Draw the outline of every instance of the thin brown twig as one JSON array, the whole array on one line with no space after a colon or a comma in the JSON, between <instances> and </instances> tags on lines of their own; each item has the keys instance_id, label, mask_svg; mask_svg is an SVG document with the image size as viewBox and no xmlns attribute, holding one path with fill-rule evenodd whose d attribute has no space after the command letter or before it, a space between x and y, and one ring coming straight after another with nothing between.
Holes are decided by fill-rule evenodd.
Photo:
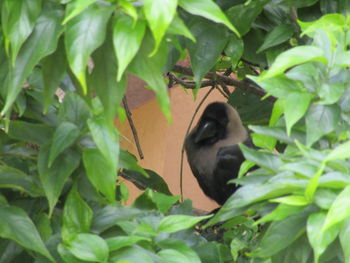
<instances>
[{"instance_id":1,"label":"thin brown twig","mask_svg":"<svg viewBox=\"0 0 350 263\"><path fill-rule=\"evenodd\" d=\"M231 67L230 67L227 69L226 70L224 73L225 76L227 76L231 75L232 71L233 72Z\"/></svg>"},{"instance_id":2,"label":"thin brown twig","mask_svg":"<svg viewBox=\"0 0 350 263\"><path fill-rule=\"evenodd\" d=\"M182 79L178 77L174 74L169 72L168 75L172 80L181 85L187 89L194 89L196 88L196 84L193 82L189 82ZM201 84L201 88L215 85L215 81L211 80L207 81L203 81Z\"/></svg>"},{"instance_id":3,"label":"thin brown twig","mask_svg":"<svg viewBox=\"0 0 350 263\"><path fill-rule=\"evenodd\" d=\"M170 72L167 74L169 79L168 87L169 89L173 87L175 80L174 82L174 77L173 76L175 75L170 73Z\"/></svg>"},{"instance_id":4,"label":"thin brown twig","mask_svg":"<svg viewBox=\"0 0 350 263\"><path fill-rule=\"evenodd\" d=\"M132 132L137 149L140 159L143 159L144 157L141 146L140 144L138 135L132 118L132 114L128 106L127 100L126 97L124 97L122 102L123 102L124 109L125 109L128 121Z\"/></svg>"},{"instance_id":5,"label":"thin brown twig","mask_svg":"<svg viewBox=\"0 0 350 263\"><path fill-rule=\"evenodd\" d=\"M241 61L245 63L246 64L256 67L260 67L260 65L256 63L251 62L242 58L241 57Z\"/></svg>"},{"instance_id":6,"label":"thin brown twig","mask_svg":"<svg viewBox=\"0 0 350 263\"><path fill-rule=\"evenodd\" d=\"M207 99L211 92L215 89L216 85L213 85L210 89L205 95L196 108L194 113L192 117L188 127L186 131L185 138L187 137L189 133L191 128L194 121L194 119L203 103ZM184 157L185 145L185 141L184 141L181 152L180 171L180 186L181 202L183 202L183 165Z\"/></svg>"},{"instance_id":7,"label":"thin brown twig","mask_svg":"<svg viewBox=\"0 0 350 263\"><path fill-rule=\"evenodd\" d=\"M222 86L217 85L216 88L222 95L224 97L227 99L229 99L229 96L223 91Z\"/></svg>"},{"instance_id":8,"label":"thin brown twig","mask_svg":"<svg viewBox=\"0 0 350 263\"><path fill-rule=\"evenodd\" d=\"M227 86L224 82L219 81L219 83L224 93L229 97L231 94L231 93Z\"/></svg>"}]
</instances>

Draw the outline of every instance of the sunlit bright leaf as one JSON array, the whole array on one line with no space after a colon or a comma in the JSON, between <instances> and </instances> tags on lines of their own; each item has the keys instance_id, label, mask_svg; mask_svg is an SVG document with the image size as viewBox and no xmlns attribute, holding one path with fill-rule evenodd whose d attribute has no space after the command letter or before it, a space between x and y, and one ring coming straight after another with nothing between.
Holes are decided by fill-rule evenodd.
<instances>
[{"instance_id":1,"label":"sunlit bright leaf","mask_svg":"<svg viewBox=\"0 0 350 263\"><path fill-rule=\"evenodd\" d=\"M231 23L227 18L226 16L215 3L211 0L179 0L179 5L183 8L188 12L192 14L202 16L208 19L218 23L222 23L225 25L239 36L239 32L237 30Z\"/></svg>"},{"instance_id":2,"label":"sunlit bright leaf","mask_svg":"<svg viewBox=\"0 0 350 263\"><path fill-rule=\"evenodd\" d=\"M110 7L94 4L88 7L77 16L70 20L66 25L65 40L65 44L68 62L73 72L79 81L82 88L85 95L87 90L85 73L89 57L94 50L102 44L105 38L107 23L110 16L113 10Z\"/></svg>"},{"instance_id":3,"label":"sunlit bright leaf","mask_svg":"<svg viewBox=\"0 0 350 263\"><path fill-rule=\"evenodd\" d=\"M146 26L145 22L142 20L138 20L135 24L131 18L127 16L120 16L117 20L114 26L113 35L113 40L114 48L118 62L118 71L117 80L120 80L126 68L134 57L139 49L141 45L143 37L145 32Z\"/></svg>"},{"instance_id":4,"label":"sunlit bright leaf","mask_svg":"<svg viewBox=\"0 0 350 263\"><path fill-rule=\"evenodd\" d=\"M153 50L150 56L154 55L156 52L167 29L174 17L176 12L177 4L177 0L144 0L144 5L143 9L150 28L152 32L153 36L155 40L155 45Z\"/></svg>"},{"instance_id":5,"label":"sunlit bright leaf","mask_svg":"<svg viewBox=\"0 0 350 263\"><path fill-rule=\"evenodd\" d=\"M317 47L313 46L308 46L298 46L288 50L284 52L277 57L274 62L270 68L265 74L261 75L260 80L267 79L281 74L287 69L293 66L304 63L312 61L320 61L326 63L327 61L324 55L323 50Z\"/></svg>"}]
</instances>

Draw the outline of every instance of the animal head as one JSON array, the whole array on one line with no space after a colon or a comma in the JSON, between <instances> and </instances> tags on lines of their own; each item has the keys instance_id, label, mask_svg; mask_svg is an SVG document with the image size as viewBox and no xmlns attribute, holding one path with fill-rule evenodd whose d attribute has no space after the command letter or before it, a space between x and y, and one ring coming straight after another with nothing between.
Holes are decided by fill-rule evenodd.
<instances>
[{"instance_id":1,"label":"animal head","mask_svg":"<svg viewBox=\"0 0 350 263\"><path fill-rule=\"evenodd\" d=\"M204 111L198 123L191 133L191 135L195 144L206 145L212 145L220 141L224 141L228 139L234 143L243 141L246 137L247 133L241 122L240 118L236 110L230 105L226 103L220 102L215 102L208 105Z\"/></svg>"}]
</instances>

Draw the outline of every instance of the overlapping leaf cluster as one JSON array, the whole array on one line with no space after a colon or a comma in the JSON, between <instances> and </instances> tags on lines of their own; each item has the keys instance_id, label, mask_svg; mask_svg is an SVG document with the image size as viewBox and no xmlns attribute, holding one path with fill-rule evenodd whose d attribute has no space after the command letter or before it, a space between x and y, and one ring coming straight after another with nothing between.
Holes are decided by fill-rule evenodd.
<instances>
[{"instance_id":1,"label":"overlapping leaf cluster","mask_svg":"<svg viewBox=\"0 0 350 263\"><path fill-rule=\"evenodd\" d=\"M350 262L349 253L350 249L348 232L350 219L349 199L350 167L348 159L350 155L350 128L348 102L350 78L349 65L349 19L339 14L330 14L312 22L300 22L302 34L309 37L306 44L289 49L278 56L270 68L258 78L251 77L270 94L278 98L274 106L269 126L249 126L256 133L253 138L260 138L259 142L268 141L270 145L259 143L265 150L255 151L241 145L245 158L261 167L249 176L236 180L242 187L228 200L212 222L229 219L248 210L256 211L261 217L256 224L261 223L266 226L265 232L257 246L251 253L251 257L261 258L268 262ZM281 152L271 151L278 141L284 144Z\"/></svg>"},{"instance_id":2,"label":"overlapping leaf cluster","mask_svg":"<svg viewBox=\"0 0 350 263\"><path fill-rule=\"evenodd\" d=\"M1 119L0 142L0 262L194 262L309 262L314 258L323 262L349 262L347 209L348 179L348 102L348 19L339 15L328 15L315 22L307 23L329 13L346 13L349 8L346 0L329 1L325 0L143 0L0 0L0 97ZM270 66L268 71L255 80L270 94L278 98L274 105L269 127L253 126L255 143L265 149L259 152L243 149L249 163L243 167L247 170L254 162L262 168L238 181L244 185L229 201L211 222L230 220L219 229L194 230L193 226L207 217L194 217L190 201L179 204L159 175L138 166L134 157L119 147L119 136L114 124L115 117L124 118L126 113L120 105L126 90L128 73L144 80L155 93L162 111L170 119L169 101L165 73L173 70L176 63L189 53L193 77L197 90L208 71L227 72L230 68L240 80L249 74L258 75ZM232 94L229 101L237 106L245 123L258 124L266 122L272 107L271 103L257 103L260 98L241 90ZM142 189L149 188L130 206L122 206L127 197L127 189L119 178L119 174L131 180ZM271 222L262 233L250 218L241 215L260 213L260 223ZM282 154L271 152L276 147Z\"/></svg>"}]
</instances>

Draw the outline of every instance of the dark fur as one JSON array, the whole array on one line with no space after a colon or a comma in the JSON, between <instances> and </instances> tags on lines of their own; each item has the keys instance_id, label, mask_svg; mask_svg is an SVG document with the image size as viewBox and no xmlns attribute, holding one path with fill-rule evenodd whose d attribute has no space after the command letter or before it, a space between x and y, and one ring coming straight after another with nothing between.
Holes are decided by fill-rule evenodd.
<instances>
[{"instance_id":1,"label":"dark fur","mask_svg":"<svg viewBox=\"0 0 350 263\"><path fill-rule=\"evenodd\" d=\"M206 195L221 205L234 193L237 188L234 184L227 184L228 181L237 177L241 164L245 159L237 143L243 143L249 146L252 146L248 133L242 124L238 114L229 104L219 102L215 102L208 105L195 128L190 132L185 141L185 148L191 169L201 188Z\"/></svg>"}]
</instances>

